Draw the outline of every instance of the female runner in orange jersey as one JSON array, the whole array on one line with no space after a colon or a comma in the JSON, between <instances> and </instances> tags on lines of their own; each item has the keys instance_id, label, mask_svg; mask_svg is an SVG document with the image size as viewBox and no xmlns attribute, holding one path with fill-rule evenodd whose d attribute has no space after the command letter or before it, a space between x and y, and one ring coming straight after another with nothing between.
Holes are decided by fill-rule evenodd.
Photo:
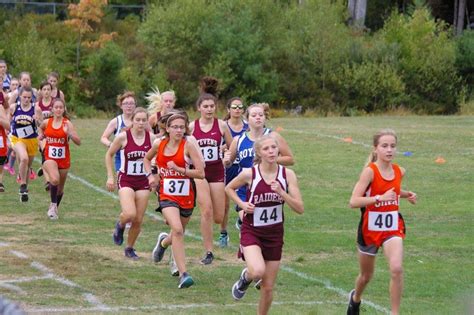
<instances>
[{"instance_id":1,"label":"female runner in orange jersey","mask_svg":"<svg viewBox=\"0 0 474 315\"><path fill-rule=\"evenodd\" d=\"M402 267L403 255L403 239L405 235L405 226L403 218L399 212L399 198L407 198L410 203L415 204L417 200L416 194L410 191L401 190L401 182L406 170L391 162L396 154L397 142L397 137L394 131L390 129L384 129L375 134L373 138L373 150L370 155L366 166L363 170L358 181L354 187L350 201L350 208L361 208L361 220L359 225L357 242L358 244L360 272L355 283L355 289L350 292L347 314L359 314L362 293L373 275L375 264L375 259L378 249L383 246L384 253L387 258L391 275L390 286L391 314L399 314L399 310L403 286L403 271Z\"/></svg>"},{"instance_id":2,"label":"female runner in orange jersey","mask_svg":"<svg viewBox=\"0 0 474 315\"><path fill-rule=\"evenodd\" d=\"M159 234L157 243L153 251L153 260L157 262L161 261L167 247L172 244L173 256L179 271L179 279L178 288L186 288L194 284L192 277L186 272L184 244L184 230L190 219L195 205L196 189L193 178L203 179L205 175L203 161L194 138L189 136L188 119L186 113L173 111L160 118L166 127L164 137L156 140L145 156L144 163L150 186L155 188L158 184L157 178L151 174L151 160L156 155L157 176L159 180L159 196L160 210L171 229L170 234L164 233ZM192 163L193 168L189 168Z\"/></svg>"},{"instance_id":3,"label":"female runner in orange jersey","mask_svg":"<svg viewBox=\"0 0 474 315\"><path fill-rule=\"evenodd\" d=\"M40 134L39 138L45 140L43 170L48 176L50 184L50 190L51 202L47 214L50 219L58 219L58 207L62 199L64 192L64 186L67 178L67 174L70 167L70 162L69 139L77 145L81 145L81 140L77 134L71 121L65 117L65 104L62 99L58 98L53 101L52 112L52 116L41 123L40 128Z\"/></svg>"}]
</instances>

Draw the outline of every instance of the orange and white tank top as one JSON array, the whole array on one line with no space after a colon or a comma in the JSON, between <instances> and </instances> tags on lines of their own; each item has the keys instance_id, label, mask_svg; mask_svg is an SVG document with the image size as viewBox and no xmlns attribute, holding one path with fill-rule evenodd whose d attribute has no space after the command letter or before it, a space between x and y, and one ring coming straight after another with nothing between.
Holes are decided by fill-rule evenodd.
<instances>
[{"instance_id":1,"label":"orange and white tank top","mask_svg":"<svg viewBox=\"0 0 474 315\"><path fill-rule=\"evenodd\" d=\"M195 193L192 179L185 175L172 169L168 168L167 163L172 160L178 167L185 168L189 168L189 163L186 159L185 154L185 149L186 139L182 139L176 152L176 153L170 156L164 155L165 148L170 139L164 138L159 145L157 154L156 163L160 177L160 200L168 200L176 202L182 209L190 209L194 207Z\"/></svg>"},{"instance_id":2,"label":"orange and white tank top","mask_svg":"<svg viewBox=\"0 0 474 315\"><path fill-rule=\"evenodd\" d=\"M67 124L67 119L63 117L60 127L56 129L53 125L54 118L49 118L47 125L45 129L44 134L46 140L45 151L44 149L46 159L61 160L70 160L70 153L69 149L68 136L64 130L64 126Z\"/></svg>"}]
</instances>

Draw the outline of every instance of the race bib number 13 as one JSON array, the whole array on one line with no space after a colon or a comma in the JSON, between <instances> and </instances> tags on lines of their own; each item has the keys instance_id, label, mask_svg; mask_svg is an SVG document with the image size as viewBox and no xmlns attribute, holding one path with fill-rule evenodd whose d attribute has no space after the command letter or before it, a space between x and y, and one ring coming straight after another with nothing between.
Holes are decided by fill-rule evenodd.
<instances>
[{"instance_id":1,"label":"race bib number 13","mask_svg":"<svg viewBox=\"0 0 474 315\"><path fill-rule=\"evenodd\" d=\"M218 149L217 147L213 147L209 146L207 147L202 147L201 150L202 154L204 158L205 162L213 161L217 161L219 157L218 153Z\"/></svg>"},{"instance_id":2,"label":"race bib number 13","mask_svg":"<svg viewBox=\"0 0 474 315\"><path fill-rule=\"evenodd\" d=\"M274 224L279 223L283 221L283 205L276 205L278 206L264 207L256 207L254 210L253 219L253 223L255 227L261 226L265 226Z\"/></svg>"},{"instance_id":3,"label":"race bib number 13","mask_svg":"<svg viewBox=\"0 0 474 315\"><path fill-rule=\"evenodd\" d=\"M368 229L371 231L394 231L398 230L398 211L384 212L376 212L370 211L368 218L369 219L368 224Z\"/></svg>"}]
</instances>

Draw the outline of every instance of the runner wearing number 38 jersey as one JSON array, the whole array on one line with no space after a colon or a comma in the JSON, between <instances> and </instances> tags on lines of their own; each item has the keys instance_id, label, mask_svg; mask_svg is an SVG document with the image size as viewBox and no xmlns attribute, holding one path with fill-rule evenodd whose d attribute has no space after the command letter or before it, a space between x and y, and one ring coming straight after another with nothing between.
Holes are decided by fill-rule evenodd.
<instances>
[{"instance_id":1,"label":"runner wearing number 38 jersey","mask_svg":"<svg viewBox=\"0 0 474 315\"><path fill-rule=\"evenodd\" d=\"M278 142L272 135L264 135L254 141L254 167L246 168L233 180L225 188L227 195L244 211L243 222L241 229L239 257L245 259L247 267L242 270L239 280L232 286L232 297L237 300L242 299L251 282L255 281L260 289L260 299L257 314L268 314L273 298L273 289L278 272L282 255L284 228L283 230L284 219L283 208L284 202L293 210L299 214L304 213L304 207L296 176L292 170L278 164L279 150ZM244 185L248 186L246 201L242 201L235 190Z\"/></svg>"},{"instance_id":2,"label":"runner wearing number 38 jersey","mask_svg":"<svg viewBox=\"0 0 474 315\"><path fill-rule=\"evenodd\" d=\"M359 255L360 272L355 283L355 289L350 292L347 314L359 314L362 293L373 275L375 264L375 258L379 248L383 246L384 253L387 258L391 275L390 286L391 314L399 314L399 310L403 286L403 271L402 267L403 253L403 239L405 235L405 226L403 218L399 212L399 198L407 198L410 203L415 204L417 199L416 194L410 191L402 190L401 183L405 170L392 162L396 152L397 137L394 131L390 129L383 129L373 136L373 150L370 155L367 164L354 188L349 204L353 208L361 208L361 218L359 226L357 240Z\"/></svg>"},{"instance_id":3,"label":"runner wearing number 38 jersey","mask_svg":"<svg viewBox=\"0 0 474 315\"><path fill-rule=\"evenodd\" d=\"M66 117L65 110L65 104L63 100L58 98L53 101L51 112L52 116L41 123L39 130L40 134L39 138L45 141L44 151L44 156L45 160L42 166L43 170L49 179L49 189L51 201L47 214L50 219L58 219L58 208L63 196L65 182L67 178L67 174L70 167L70 159L69 140L72 140L76 145L80 145L81 141L75 130L71 121Z\"/></svg>"}]
</instances>

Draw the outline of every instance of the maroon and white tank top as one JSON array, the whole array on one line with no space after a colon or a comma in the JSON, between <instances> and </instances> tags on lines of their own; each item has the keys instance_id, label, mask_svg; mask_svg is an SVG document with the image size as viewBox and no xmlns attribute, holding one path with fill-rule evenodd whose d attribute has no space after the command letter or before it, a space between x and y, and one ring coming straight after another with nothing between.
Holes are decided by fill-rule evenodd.
<instances>
[{"instance_id":1,"label":"maroon and white tank top","mask_svg":"<svg viewBox=\"0 0 474 315\"><path fill-rule=\"evenodd\" d=\"M126 133L127 139L127 143L123 150L124 159L120 169L121 173L128 176L145 176L145 172L143 162L143 160L146 154L151 147L151 140L149 132L145 132L145 139L142 145L138 145L136 144L132 135L131 130L127 130Z\"/></svg>"},{"instance_id":2,"label":"maroon and white tank top","mask_svg":"<svg viewBox=\"0 0 474 315\"><path fill-rule=\"evenodd\" d=\"M199 123L199 119L195 120L193 135L196 139L200 148L205 161L206 165L222 164L222 161L220 153L220 147L223 143L223 136L220 130L219 125L219 121L215 117L212 128L207 132L203 132L201 128Z\"/></svg>"}]
</instances>

